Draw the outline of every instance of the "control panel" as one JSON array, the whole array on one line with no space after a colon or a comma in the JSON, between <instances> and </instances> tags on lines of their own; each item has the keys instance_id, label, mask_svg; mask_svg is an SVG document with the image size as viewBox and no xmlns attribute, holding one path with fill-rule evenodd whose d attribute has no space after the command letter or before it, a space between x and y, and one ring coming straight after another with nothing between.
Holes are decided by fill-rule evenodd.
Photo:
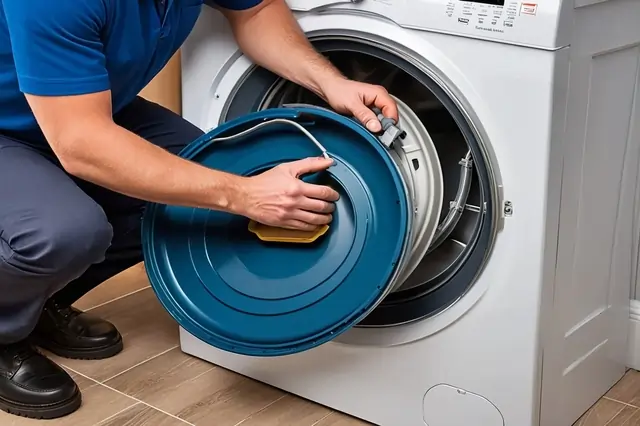
<instances>
[{"instance_id":1,"label":"control panel","mask_svg":"<svg viewBox=\"0 0 640 426\"><path fill-rule=\"evenodd\" d=\"M553 50L568 45L571 25L571 13L573 9L573 2L569 0L287 0L288 4L293 10L306 11L333 9L353 9L380 15L408 28L456 34L472 37Z\"/></svg>"},{"instance_id":2,"label":"control panel","mask_svg":"<svg viewBox=\"0 0 640 426\"><path fill-rule=\"evenodd\" d=\"M493 33L504 33L507 29L512 28L516 25L516 21L519 16L519 2L515 1L503 0L462 1L456 0L451 0L447 2L445 13L447 17L455 20L457 24L466 25L471 25L477 30ZM533 12L537 9L536 5L531 7Z\"/></svg>"}]
</instances>

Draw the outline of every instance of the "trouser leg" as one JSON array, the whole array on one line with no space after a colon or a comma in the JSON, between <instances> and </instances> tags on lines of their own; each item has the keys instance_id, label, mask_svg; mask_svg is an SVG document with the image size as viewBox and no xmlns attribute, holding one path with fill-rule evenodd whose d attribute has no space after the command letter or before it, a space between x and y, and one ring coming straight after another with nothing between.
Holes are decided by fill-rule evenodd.
<instances>
[{"instance_id":1,"label":"trouser leg","mask_svg":"<svg viewBox=\"0 0 640 426\"><path fill-rule=\"evenodd\" d=\"M44 304L52 295L59 304L71 304L102 282L142 260L140 233L143 202L68 176L49 152L41 152L11 139L0 138L0 344L10 343L27 337L37 322ZM200 130L172 112L156 104L138 98L113 118L117 123L155 144L175 153L202 134Z\"/></svg>"},{"instance_id":2,"label":"trouser leg","mask_svg":"<svg viewBox=\"0 0 640 426\"><path fill-rule=\"evenodd\" d=\"M70 281L78 278L93 264L102 262L112 239L112 228L102 208L81 190L65 172L48 155L6 138L0 138L0 344L7 344L24 339L33 330L46 300Z\"/></svg>"},{"instance_id":3,"label":"trouser leg","mask_svg":"<svg viewBox=\"0 0 640 426\"><path fill-rule=\"evenodd\" d=\"M30 334L41 315L42 308L49 296L70 281L79 276L93 263L102 261L111 240L112 229L103 210L90 198L62 171L51 157L12 140L0 136L0 410L27 417L50 419L64 416L78 409L81 404L80 390L71 377L61 368L34 350L25 338Z\"/></svg>"},{"instance_id":4,"label":"trouser leg","mask_svg":"<svg viewBox=\"0 0 640 426\"><path fill-rule=\"evenodd\" d=\"M17 141L0 136L0 410L35 418L55 418L74 412L81 404L80 392L70 375L31 347L34 343L62 356L87 359L98 359L111 356L122 350L122 338L112 324L64 305L64 301L71 303L103 281L141 260L140 239L140 221L144 203L70 177L64 172L50 151L38 151ZM138 99L114 118L118 123L156 144L176 153L187 143L200 136L201 132L174 114L156 105Z\"/></svg>"},{"instance_id":5,"label":"trouser leg","mask_svg":"<svg viewBox=\"0 0 640 426\"><path fill-rule=\"evenodd\" d=\"M105 261L93 265L80 277L76 279L55 295L55 300L63 304L71 304L102 282L124 270L142 261L141 240L141 219L145 204L143 201L128 197L85 182L78 182L79 186L104 209L110 223L113 227L114 235L111 247L107 251ZM187 144L201 136L203 132L198 128L171 111L157 104L138 98L113 117L116 123L150 142L175 154L179 153Z\"/></svg>"}]
</instances>

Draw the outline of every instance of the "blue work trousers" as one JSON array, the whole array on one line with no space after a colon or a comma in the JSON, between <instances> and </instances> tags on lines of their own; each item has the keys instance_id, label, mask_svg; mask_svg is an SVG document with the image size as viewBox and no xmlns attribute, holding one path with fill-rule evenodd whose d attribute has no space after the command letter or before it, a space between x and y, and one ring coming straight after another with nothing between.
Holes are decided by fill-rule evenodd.
<instances>
[{"instance_id":1,"label":"blue work trousers","mask_svg":"<svg viewBox=\"0 0 640 426\"><path fill-rule=\"evenodd\" d=\"M26 140L15 134L0 131L0 344L8 344L27 338L34 328L46 301L52 297L64 304L71 304L104 281L141 261L141 217L145 203L76 178L65 172L45 141ZM137 98L113 117L116 123L154 144L177 154L185 145L202 135L201 130L169 110L141 98Z\"/></svg>"}]
</instances>

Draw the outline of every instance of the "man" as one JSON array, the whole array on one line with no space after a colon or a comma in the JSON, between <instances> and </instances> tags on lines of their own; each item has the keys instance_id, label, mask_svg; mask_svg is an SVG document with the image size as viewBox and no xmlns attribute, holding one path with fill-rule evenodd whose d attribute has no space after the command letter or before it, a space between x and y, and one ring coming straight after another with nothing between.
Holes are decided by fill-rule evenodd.
<instances>
[{"instance_id":1,"label":"man","mask_svg":"<svg viewBox=\"0 0 640 426\"><path fill-rule=\"evenodd\" d=\"M202 167L175 156L188 143L202 134L200 130L166 109L135 96L159 72L189 34L201 10L201 0L0 0L0 409L33 418L55 418L74 412L81 404L80 392L69 375L34 349L36 345L64 357L87 359L109 358L122 350L122 338L112 324L74 309L70 305L101 282L141 261L140 222L144 201L223 210L271 225L308 230L330 221L337 194L331 188L303 183L297 176L330 167L330 160L311 158L279 166L256 177L245 178ZM378 106L387 115L397 119L396 106L383 88L347 80L326 60L312 49L283 0L216 0L217 5L227 17L244 52L258 64L317 93L339 112L353 115L374 132L381 128L368 106Z\"/></svg>"}]
</instances>

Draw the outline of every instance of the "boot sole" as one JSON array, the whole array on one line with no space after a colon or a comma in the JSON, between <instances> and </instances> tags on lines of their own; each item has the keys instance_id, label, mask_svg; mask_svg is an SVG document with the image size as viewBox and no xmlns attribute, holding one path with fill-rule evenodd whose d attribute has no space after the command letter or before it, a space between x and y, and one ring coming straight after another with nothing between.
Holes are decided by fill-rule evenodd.
<instances>
[{"instance_id":1,"label":"boot sole","mask_svg":"<svg viewBox=\"0 0 640 426\"><path fill-rule=\"evenodd\" d=\"M116 342L110 345L96 348L69 348L63 347L52 342L45 342L35 337L32 342L37 346L61 357L70 359L89 360L97 360L109 358L115 356L123 350L123 340L121 336Z\"/></svg>"},{"instance_id":2,"label":"boot sole","mask_svg":"<svg viewBox=\"0 0 640 426\"><path fill-rule=\"evenodd\" d=\"M46 419L46 420L58 418L66 416L78 410L82 402L82 397L80 391L77 391L75 395L68 400L53 404L40 406L36 405L31 405L21 404L0 398L0 410L10 414L32 419Z\"/></svg>"}]
</instances>

